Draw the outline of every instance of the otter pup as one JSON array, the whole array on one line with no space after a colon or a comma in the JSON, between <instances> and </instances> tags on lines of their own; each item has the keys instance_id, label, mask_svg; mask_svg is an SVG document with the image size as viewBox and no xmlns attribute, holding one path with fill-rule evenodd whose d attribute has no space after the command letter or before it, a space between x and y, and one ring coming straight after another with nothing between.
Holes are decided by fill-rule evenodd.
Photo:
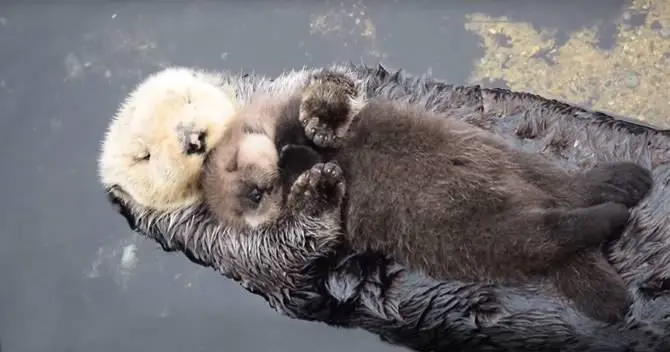
<instances>
[{"instance_id":1,"label":"otter pup","mask_svg":"<svg viewBox=\"0 0 670 352\"><path fill-rule=\"evenodd\" d=\"M537 156L516 151L492 134L459 120L433 114L412 106L378 99L358 104L353 83L345 76L327 72L317 76L302 94L285 98L257 99L244 107L206 161L202 181L206 202L216 216L231 225L246 228L268 226L292 210L290 190L317 189L324 205L332 204L346 186L346 194L342 202L342 228L348 245L359 251L379 251L411 267L422 269L435 278L465 280L488 280L504 283L523 283L532 280L548 280L579 309L595 319L612 322L621 318L628 309L630 298L624 283L599 251L603 243L619 235L628 220L628 208L636 205L651 190L652 180L649 171L633 163L606 164L575 175L569 174ZM317 163L293 181L303 168L313 162ZM338 187L315 188L319 182Z\"/></svg>"}]
</instances>

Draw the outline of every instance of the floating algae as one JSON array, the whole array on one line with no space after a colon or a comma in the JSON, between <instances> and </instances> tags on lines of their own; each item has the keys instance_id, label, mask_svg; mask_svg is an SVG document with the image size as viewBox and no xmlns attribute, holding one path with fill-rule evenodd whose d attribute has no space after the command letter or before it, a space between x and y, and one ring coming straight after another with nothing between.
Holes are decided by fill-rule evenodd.
<instances>
[{"instance_id":1,"label":"floating algae","mask_svg":"<svg viewBox=\"0 0 670 352\"><path fill-rule=\"evenodd\" d=\"M558 44L557 30L549 28L536 29L530 23L514 22L505 17L491 17L477 13L468 16L466 29L478 34L482 40L485 54L476 64L471 77L471 82L492 81L502 81L511 89L531 92L573 103L588 105L596 109L643 120L664 127L670 127L670 100L667 93L670 89L670 9L670 0L634 0L618 17L614 45L609 49L598 49L598 25L572 32L564 44Z\"/></svg>"}]
</instances>

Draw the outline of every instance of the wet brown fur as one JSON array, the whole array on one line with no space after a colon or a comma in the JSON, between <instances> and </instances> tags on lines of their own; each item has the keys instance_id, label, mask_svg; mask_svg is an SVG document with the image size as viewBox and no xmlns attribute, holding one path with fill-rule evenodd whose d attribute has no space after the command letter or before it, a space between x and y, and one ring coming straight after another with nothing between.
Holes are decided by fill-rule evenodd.
<instances>
[{"instance_id":1,"label":"wet brown fur","mask_svg":"<svg viewBox=\"0 0 670 352\"><path fill-rule=\"evenodd\" d=\"M599 246L618 234L628 218L626 206L634 206L649 191L651 179L647 171L630 163L604 165L582 174L571 175L536 156L513 151L503 141L489 133L460 121L431 114L412 106L381 100L369 101L359 112L349 86L330 77L308 88L304 95L274 100L256 99L238 115L238 124L212 153L204 171L203 186L209 206L221 219L233 225L254 227L275 221L282 211L290 211L285 202L290 183L272 161L297 158L278 155L284 146L290 144L317 149L325 159L336 161L342 167L348 190L343 215L348 242L355 250L370 250L385 253L412 267L422 269L434 277L467 280L486 279L499 282L516 283L547 279L555 283L558 289L589 315L605 321L619 320L627 310L630 300L624 283L601 254ZM275 151L248 152L260 145L244 142L259 135L274 143ZM249 201L249 189L266 190L268 182L274 185L257 204ZM296 140L296 118L299 114L308 141ZM289 171L291 181L306 168ZM325 165L318 164L321 173Z\"/></svg>"}]
</instances>

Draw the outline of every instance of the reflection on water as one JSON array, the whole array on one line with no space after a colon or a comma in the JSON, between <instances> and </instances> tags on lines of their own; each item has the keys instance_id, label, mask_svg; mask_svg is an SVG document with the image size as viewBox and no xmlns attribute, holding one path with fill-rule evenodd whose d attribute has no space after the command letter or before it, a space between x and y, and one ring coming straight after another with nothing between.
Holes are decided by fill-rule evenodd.
<instances>
[{"instance_id":1,"label":"reflection on water","mask_svg":"<svg viewBox=\"0 0 670 352\"><path fill-rule=\"evenodd\" d=\"M612 34L599 32L604 27L598 24L568 34L567 41L559 40L556 29L535 27L529 23L511 21L504 17L491 17L477 13L469 15L466 28L480 36L486 53L475 65L471 78L471 82L501 81L511 89L537 93L544 96L590 106L596 109L639 119L665 127L670 127L670 100L667 93L670 89L670 9L670 0L633 0L630 5L623 9L618 19L613 43L604 48L600 44L601 38Z\"/></svg>"}]
</instances>

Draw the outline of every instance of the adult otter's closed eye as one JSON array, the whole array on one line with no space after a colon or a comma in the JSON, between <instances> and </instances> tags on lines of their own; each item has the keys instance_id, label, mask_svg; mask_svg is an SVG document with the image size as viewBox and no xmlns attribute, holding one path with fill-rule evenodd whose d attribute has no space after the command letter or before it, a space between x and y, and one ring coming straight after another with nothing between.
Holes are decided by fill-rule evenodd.
<instances>
[{"instance_id":1,"label":"adult otter's closed eye","mask_svg":"<svg viewBox=\"0 0 670 352\"><path fill-rule=\"evenodd\" d=\"M225 221L244 227L256 227L271 224L288 211L286 189L265 192L258 207L240 206L239 188L248 183L261 183L266 174L276 175L275 185L283 185L277 165L279 132L297 119L310 139L309 148L320 147L322 159L335 161L342 168L347 189L342 211L345 237L355 250L379 251L415 268L422 268L434 277L469 280L483 278L500 282L527 282L547 279L554 283L557 289L587 314L607 322L622 318L630 301L625 285L600 252L600 244L619 235L628 218L628 207L636 205L651 189L651 177L649 171L635 164L623 163L605 165L577 175L570 175L537 156L516 152L491 134L460 121L433 115L409 106L374 100L359 107L347 78L327 73L316 78L303 94L282 99L252 101L238 117L241 125L257 125L267 140L262 146L272 158L255 159L257 154L247 152L249 134L239 127L214 150L208 164L235 163L246 167L222 178L222 167L206 167L203 182L208 204ZM335 164L325 163L308 172L338 168ZM333 111L343 112L347 116L334 116ZM324 193L323 199L331 199L333 195Z\"/></svg>"}]
</instances>

